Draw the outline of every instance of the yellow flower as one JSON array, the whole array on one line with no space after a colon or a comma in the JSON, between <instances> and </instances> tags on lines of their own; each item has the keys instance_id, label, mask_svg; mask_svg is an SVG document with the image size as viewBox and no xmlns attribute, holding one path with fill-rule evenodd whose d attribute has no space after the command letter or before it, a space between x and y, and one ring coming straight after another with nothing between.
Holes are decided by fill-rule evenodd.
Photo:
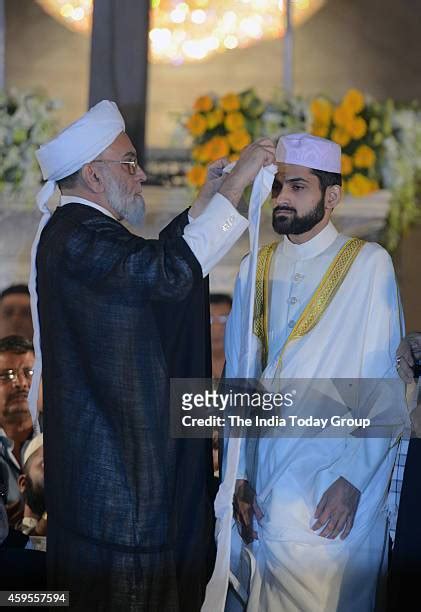
<instances>
[{"instance_id":1,"label":"yellow flower","mask_svg":"<svg viewBox=\"0 0 421 612\"><path fill-rule=\"evenodd\" d=\"M333 113L333 120L336 126L344 128L349 124L349 122L353 120L354 114L352 110L342 105L338 105L335 109Z\"/></svg>"},{"instance_id":2,"label":"yellow flower","mask_svg":"<svg viewBox=\"0 0 421 612\"><path fill-rule=\"evenodd\" d=\"M228 142L226 137L220 136L214 136L204 145L206 152L207 157L210 162L212 162L223 157L228 156L230 149Z\"/></svg>"},{"instance_id":3,"label":"yellow flower","mask_svg":"<svg viewBox=\"0 0 421 612\"><path fill-rule=\"evenodd\" d=\"M310 110L314 119L315 124L322 124L326 125L330 122L332 115L333 110L332 105L327 99L319 97L313 100L310 105Z\"/></svg>"},{"instance_id":4,"label":"yellow flower","mask_svg":"<svg viewBox=\"0 0 421 612\"><path fill-rule=\"evenodd\" d=\"M198 145L193 148L192 153L192 157L194 161L201 163L207 163L209 160L207 155L206 146L204 145Z\"/></svg>"},{"instance_id":5,"label":"yellow flower","mask_svg":"<svg viewBox=\"0 0 421 612\"><path fill-rule=\"evenodd\" d=\"M229 161L232 162L234 162L238 160L240 156L240 154L236 153L235 154L231 154L229 157Z\"/></svg>"},{"instance_id":6,"label":"yellow flower","mask_svg":"<svg viewBox=\"0 0 421 612\"><path fill-rule=\"evenodd\" d=\"M206 179L207 171L205 167L201 165L195 165L188 171L186 177L189 184L196 187L201 187L205 183Z\"/></svg>"},{"instance_id":7,"label":"yellow flower","mask_svg":"<svg viewBox=\"0 0 421 612\"><path fill-rule=\"evenodd\" d=\"M312 126L311 129L311 133L316 136L324 138L327 137L329 129L327 125L320 123L315 122Z\"/></svg>"},{"instance_id":8,"label":"yellow flower","mask_svg":"<svg viewBox=\"0 0 421 612\"><path fill-rule=\"evenodd\" d=\"M198 113L194 113L196 114L191 115L186 124L187 128L193 136L199 136L203 135L207 128L207 123L206 119L203 114Z\"/></svg>"},{"instance_id":9,"label":"yellow flower","mask_svg":"<svg viewBox=\"0 0 421 612\"><path fill-rule=\"evenodd\" d=\"M367 177L360 173L355 173L348 181L347 185L347 189L350 194L356 197L360 197L368 194L373 191L373 182Z\"/></svg>"},{"instance_id":10,"label":"yellow flower","mask_svg":"<svg viewBox=\"0 0 421 612\"><path fill-rule=\"evenodd\" d=\"M364 96L359 90L355 89L350 89L344 96L342 101L342 105L349 109L349 110L355 114L360 113L363 109L365 105L365 101Z\"/></svg>"},{"instance_id":11,"label":"yellow flower","mask_svg":"<svg viewBox=\"0 0 421 612\"><path fill-rule=\"evenodd\" d=\"M240 101L239 97L235 94L230 93L223 96L220 100L220 105L223 110L227 112L229 112L236 111L240 109Z\"/></svg>"},{"instance_id":12,"label":"yellow flower","mask_svg":"<svg viewBox=\"0 0 421 612\"><path fill-rule=\"evenodd\" d=\"M198 112L208 112L212 110L213 106L213 101L211 97L207 95L203 96L201 96L197 98L193 106L194 110Z\"/></svg>"},{"instance_id":13,"label":"yellow flower","mask_svg":"<svg viewBox=\"0 0 421 612\"><path fill-rule=\"evenodd\" d=\"M362 138L366 135L367 131L367 124L365 120L361 117L356 117L352 122L349 128L349 132L354 140L358 140Z\"/></svg>"},{"instance_id":14,"label":"yellow flower","mask_svg":"<svg viewBox=\"0 0 421 612\"><path fill-rule=\"evenodd\" d=\"M228 135L228 140L231 147L235 152L239 152L248 145L251 141L251 137L249 133L244 129L232 132Z\"/></svg>"},{"instance_id":15,"label":"yellow flower","mask_svg":"<svg viewBox=\"0 0 421 612\"><path fill-rule=\"evenodd\" d=\"M333 130L332 135L332 140L338 144L342 147L344 147L348 145L351 139L350 136L347 131L346 131L342 128L338 127Z\"/></svg>"},{"instance_id":16,"label":"yellow flower","mask_svg":"<svg viewBox=\"0 0 421 612\"><path fill-rule=\"evenodd\" d=\"M366 145L360 145L355 152L353 157L355 166L361 168L371 168L375 164L376 160L376 153L371 148Z\"/></svg>"},{"instance_id":17,"label":"yellow flower","mask_svg":"<svg viewBox=\"0 0 421 612\"><path fill-rule=\"evenodd\" d=\"M349 155L345 154L342 154L341 159L341 171L342 175L346 176L351 174L353 169L353 164L352 159Z\"/></svg>"},{"instance_id":18,"label":"yellow flower","mask_svg":"<svg viewBox=\"0 0 421 612\"><path fill-rule=\"evenodd\" d=\"M219 125L223 122L224 114L222 110L223 109L218 108L213 111L209 112L206 116L207 121L208 129L213 129Z\"/></svg>"},{"instance_id":19,"label":"yellow flower","mask_svg":"<svg viewBox=\"0 0 421 612\"><path fill-rule=\"evenodd\" d=\"M240 112L232 112L227 115L224 123L225 127L228 131L233 132L242 129L244 126L245 122L243 114Z\"/></svg>"},{"instance_id":20,"label":"yellow flower","mask_svg":"<svg viewBox=\"0 0 421 612\"><path fill-rule=\"evenodd\" d=\"M379 190L380 188L378 181L374 180L372 180L370 181L371 185L371 191L373 192Z\"/></svg>"}]
</instances>

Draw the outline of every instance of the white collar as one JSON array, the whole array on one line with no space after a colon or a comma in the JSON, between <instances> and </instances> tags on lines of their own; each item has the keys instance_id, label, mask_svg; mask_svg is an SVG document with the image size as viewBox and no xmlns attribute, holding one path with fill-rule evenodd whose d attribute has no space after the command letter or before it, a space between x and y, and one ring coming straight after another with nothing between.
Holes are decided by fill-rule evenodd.
<instances>
[{"instance_id":1,"label":"white collar","mask_svg":"<svg viewBox=\"0 0 421 612\"><path fill-rule=\"evenodd\" d=\"M99 205L86 199L74 196L60 196L60 207L70 203L79 203L91 207L116 220L118 219L114 216L111 212Z\"/></svg>"},{"instance_id":2,"label":"white collar","mask_svg":"<svg viewBox=\"0 0 421 612\"><path fill-rule=\"evenodd\" d=\"M295 244L285 235L281 245L282 253L288 257L295 260L309 259L315 257L327 249L336 239L338 235L338 232L330 220L328 225L315 236L306 242L301 244Z\"/></svg>"}]
</instances>

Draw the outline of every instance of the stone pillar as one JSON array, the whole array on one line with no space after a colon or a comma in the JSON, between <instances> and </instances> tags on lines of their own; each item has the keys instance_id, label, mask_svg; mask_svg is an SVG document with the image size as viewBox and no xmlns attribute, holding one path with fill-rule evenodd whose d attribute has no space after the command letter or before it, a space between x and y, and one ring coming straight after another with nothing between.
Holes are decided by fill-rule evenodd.
<instances>
[{"instance_id":1,"label":"stone pillar","mask_svg":"<svg viewBox=\"0 0 421 612\"><path fill-rule=\"evenodd\" d=\"M145 142L145 125L147 93L149 13L149 2L145 0L95 0L94 5L91 56L90 94L89 98L90 106L103 99L111 99L117 103L126 121L126 130L137 149L140 162L144 164Z\"/></svg>"}]
</instances>

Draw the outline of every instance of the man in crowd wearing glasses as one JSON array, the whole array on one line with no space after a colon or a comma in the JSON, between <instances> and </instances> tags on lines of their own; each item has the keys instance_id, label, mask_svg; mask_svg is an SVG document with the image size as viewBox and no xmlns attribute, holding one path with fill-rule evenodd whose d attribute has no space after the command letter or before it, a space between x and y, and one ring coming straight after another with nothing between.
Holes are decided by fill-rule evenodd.
<instances>
[{"instance_id":1,"label":"man in crowd wearing glasses","mask_svg":"<svg viewBox=\"0 0 421 612\"><path fill-rule=\"evenodd\" d=\"M34 433L32 420L28 404L28 395L33 373L34 353L32 344L24 338L17 336L9 336L0 340L0 458L3 474L7 474L7 508L10 524L15 525L21 520L23 513L23 505L21 501L21 495L18 484L18 479L21 473L23 453Z\"/></svg>"},{"instance_id":2,"label":"man in crowd wearing glasses","mask_svg":"<svg viewBox=\"0 0 421 612\"><path fill-rule=\"evenodd\" d=\"M73 609L180 612L199 611L213 557L212 510L212 460L210 440L173 440L169 433L169 382L172 377L206 377L211 375L208 290L206 276L249 225L230 201L230 190L246 188L262 167L274 161L274 146L268 139L250 145L227 180L221 174L227 162L222 160L190 209L184 211L154 240L145 240L130 233L121 222L139 226L144 216L143 184L147 180L125 128L123 119L114 102L102 101L36 153L46 183L36 199L44 214L33 251L36 256L36 287L34 263L31 286L33 300L36 352L39 320L42 354L45 434L44 438L46 503L48 510L48 540L47 559L50 587L70 589ZM60 205L51 217L45 204L57 185L61 192ZM37 361L33 389L35 403L39 374Z\"/></svg>"}]
</instances>

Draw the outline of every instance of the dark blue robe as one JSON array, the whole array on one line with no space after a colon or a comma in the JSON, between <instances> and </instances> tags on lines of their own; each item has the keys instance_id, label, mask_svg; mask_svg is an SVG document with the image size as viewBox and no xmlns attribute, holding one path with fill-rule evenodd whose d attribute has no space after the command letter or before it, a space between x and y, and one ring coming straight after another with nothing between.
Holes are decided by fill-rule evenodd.
<instances>
[{"instance_id":1,"label":"dark blue robe","mask_svg":"<svg viewBox=\"0 0 421 612\"><path fill-rule=\"evenodd\" d=\"M157 240L146 240L132 235L120 223L96 210L81 204L68 204L58 209L43 231L37 254L37 278L43 364L46 505L49 514L47 564L51 588L69 588L74 609L177 612L199 612L213 560L212 483L212 458L210 441L170 439L169 433L169 377L210 377L210 351L207 283L203 281L201 267L181 235L188 221L187 210L174 220Z\"/></svg>"}]
</instances>

